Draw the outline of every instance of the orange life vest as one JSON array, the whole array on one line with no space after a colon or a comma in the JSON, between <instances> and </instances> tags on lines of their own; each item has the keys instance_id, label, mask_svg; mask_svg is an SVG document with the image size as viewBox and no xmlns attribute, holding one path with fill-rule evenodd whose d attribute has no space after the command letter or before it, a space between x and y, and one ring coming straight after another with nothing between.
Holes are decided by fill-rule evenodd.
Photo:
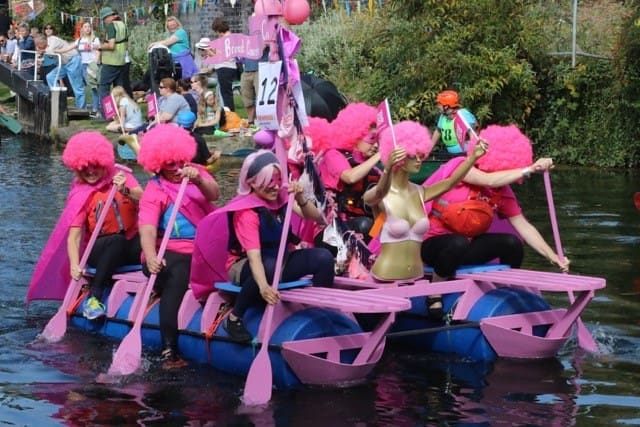
<instances>
[{"instance_id":1,"label":"orange life vest","mask_svg":"<svg viewBox=\"0 0 640 427\"><path fill-rule=\"evenodd\" d=\"M107 235L124 233L136 225L137 219L137 206L133 201L119 192L117 192L107 214L100 233L101 236ZM105 206L108 192L96 191L89 201L89 214L87 219L88 223L89 233L93 232L101 213Z\"/></svg>"}]
</instances>

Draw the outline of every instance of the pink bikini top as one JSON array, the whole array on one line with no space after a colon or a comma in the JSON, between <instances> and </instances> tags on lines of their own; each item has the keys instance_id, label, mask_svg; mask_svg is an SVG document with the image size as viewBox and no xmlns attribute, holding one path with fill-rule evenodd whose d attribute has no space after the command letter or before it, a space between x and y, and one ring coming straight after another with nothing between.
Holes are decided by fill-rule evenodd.
<instances>
[{"instance_id":1,"label":"pink bikini top","mask_svg":"<svg viewBox=\"0 0 640 427\"><path fill-rule=\"evenodd\" d=\"M411 226L407 220L390 215L385 202L383 199L383 204L385 208L386 219L381 229L379 239L381 244L386 243L404 242L409 240L418 242L422 242L426 233L429 231L429 220L426 215L417 221Z\"/></svg>"}]
</instances>

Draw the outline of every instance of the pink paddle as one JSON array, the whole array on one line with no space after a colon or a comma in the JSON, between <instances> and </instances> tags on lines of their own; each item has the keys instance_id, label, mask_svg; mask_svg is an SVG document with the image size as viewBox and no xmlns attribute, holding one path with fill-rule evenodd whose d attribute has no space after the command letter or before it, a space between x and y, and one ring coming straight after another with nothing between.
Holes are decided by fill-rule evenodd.
<instances>
[{"instance_id":1,"label":"pink paddle","mask_svg":"<svg viewBox=\"0 0 640 427\"><path fill-rule=\"evenodd\" d=\"M544 181L546 193L551 224L554 236L555 244L558 257L561 261L564 260L564 257L559 232L552 192L551 187L549 172L547 169L544 173ZM591 334L583 323L581 319L578 317L576 322L578 327L578 343L581 348L591 352L598 352L599 350L598 346ZM568 290L569 302L573 303L575 299L573 292Z\"/></svg>"},{"instance_id":2,"label":"pink paddle","mask_svg":"<svg viewBox=\"0 0 640 427\"><path fill-rule=\"evenodd\" d=\"M272 368L268 352L268 346L272 333L272 323L275 305L267 304L259 330L262 330L263 334L260 341L261 347L252 364L249 370L242 399L245 405L260 405L268 403L271 397L272 391ZM280 242L272 284L272 289L277 289L281 273L282 266L287 240L289 227L291 221L294 193L291 192L288 199Z\"/></svg>"},{"instance_id":3,"label":"pink paddle","mask_svg":"<svg viewBox=\"0 0 640 427\"><path fill-rule=\"evenodd\" d=\"M62 304L56 313L49 321L40 335L41 338L48 342L56 342L60 340L66 332L67 326L67 311L76 298L81 288L80 281L72 278L67 288ZM108 213L110 209L103 209L99 217L85 249L79 262L80 269L85 268L89 256L98 237ZM114 184L109 193L106 200L105 206L111 206L117 190L117 185ZM131 168L116 164L116 167L127 172L131 172Z\"/></svg>"},{"instance_id":4,"label":"pink paddle","mask_svg":"<svg viewBox=\"0 0 640 427\"><path fill-rule=\"evenodd\" d=\"M111 365L107 374L121 376L131 374L137 370L140 364L142 348L141 335L141 327L146 313L145 309L152 293L157 274L152 274L149 279L145 288L143 297L135 319L133 327L121 342L115 354ZM158 251L158 258L162 259L166 250L173 226L175 222L189 179L185 177L182 181L178 193L174 202L174 207L169 218L165 232Z\"/></svg>"}]
</instances>

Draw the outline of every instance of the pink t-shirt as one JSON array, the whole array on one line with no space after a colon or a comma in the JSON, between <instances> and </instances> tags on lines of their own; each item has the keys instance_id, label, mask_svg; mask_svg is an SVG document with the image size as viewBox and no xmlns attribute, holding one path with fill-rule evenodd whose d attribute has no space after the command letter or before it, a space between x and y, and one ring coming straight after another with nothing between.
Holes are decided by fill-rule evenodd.
<instances>
[{"instance_id":1,"label":"pink t-shirt","mask_svg":"<svg viewBox=\"0 0 640 427\"><path fill-rule=\"evenodd\" d=\"M349 162L343 153L335 149L331 149L325 153L319 167L319 171L322 181L326 188L338 191L342 191L344 185L340 180L341 175L343 172L352 168ZM360 163L366 160L359 151L353 151L351 154L356 162Z\"/></svg>"},{"instance_id":2,"label":"pink t-shirt","mask_svg":"<svg viewBox=\"0 0 640 427\"><path fill-rule=\"evenodd\" d=\"M245 209L234 212L233 217L233 226L239 243L244 251L255 249L261 249L259 230L260 222L258 213L252 209ZM228 271L234 263L240 259L240 256L229 253L225 267Z\"/></svg>"},{"instance_id":3,"label":"pink t-shirt","mask_svg":"<svg viewBox=\"0 0 640 427\"><path fill-rule=\"evenodd\" d=\"M85 204L78 214L71 223L70 227L84 227L86 231L85 234L85 239L88 239L90 235L87 225L87 219L90 213L91 207L89 203L85 203ZM126 179L125 186L131 190L133 188L139 187L140 185L138 181L132 173L125 172ZM137 227L133 227L125 232L125 237L130 240L137 233L138 229ZM105 191L109 192L110 188Z\"/></svg>"},{"instance_id":4,"label":"pink t-shirt","mask_svg":"<svg viewBox=\"0 0 640 427\"><path fill-rule=\"evenodd\" d=\"M173 202L172 198L158 185L152 185L150 181L146 186L139 204L138 226L151 225L157 227L160 222L160 218ZM193 239L169 239L167 246L167 250L180 253L185 253L189 254L193 252ZM200 191L195 184L189 183L183 199L183 204L187 203L187 199L190 195L196 195L199 197L203 197ZM202 179L212 179L211 175L206 172L203 168L198 168ZM157 244L158 248L162 239L158 235Z\"/></svg>"},{"instance_id":5,"label":"pink t-shirt","mask_svg":"<svg viewBox=\"0 0 640 427\"><path fill-rule=\"evenodd\" d=\"M521 214L522 212L516 197L509 185L497 189L483 188L481 194L489 199L497 192L502 192L495 212L500 219L510 218ZM470 189L468 185L463 182L459 184L441 197L450 203L457 202L466 200L469 196ZM444 226L438 217L431 214L429 215L430 223L430 228L426 238L452 233L453 232Z\"/></svg>"}]
</instances>

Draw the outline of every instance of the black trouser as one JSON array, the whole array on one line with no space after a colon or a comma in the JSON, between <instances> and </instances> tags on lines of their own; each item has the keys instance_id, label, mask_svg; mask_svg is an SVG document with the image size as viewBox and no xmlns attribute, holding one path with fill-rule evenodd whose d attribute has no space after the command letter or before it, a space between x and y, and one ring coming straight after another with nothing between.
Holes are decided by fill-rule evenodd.
<instances>
[{"instance_id":1,"label":"black trouser","mask_svg":"<svg viewBox=\"0 0 640 427\"><path fill-rule=\"evenodd\" d=\"M328 250L321 248L310 248L293 251L289 254L281 275L281 280L285 282L297 280L306 275L311 274L313 286L332 286L334 277L334 258ZM240 276L241 290L234 304L233 314L238 317L243 317L247 309L253 305L265 304L247 261L244 265ZM276 257L267 257L263 256L262 260L267 280L272 283L276 265Z\"/></svg>"},{"instance_id":2,"label":"black trouser","mask_svg":"<svg viewBox=\"0 0 640 427\"><path fill-rule=\"evenodd\" d=\"M234 68L220 68L216 70L218 83L224 107L228 107L230 111L235 111L234 99L233 92L233 82L237 74L237 70Z\"/></svg>"},{"instance_id":3,"label":"black trouser","mask_svg":"<svg viewBox=\"0 0 640 427\"><path fill-rule=\"evenodd\" d=\"M90 294L98 299L102 301L103 295L105 288L111 286L111 277L114 273L116 268L127 265L135 265L140 264L140 260L141 248L139 235L136 235L132 240L127 240L123 234L115 234L100 237L96 240L88 259L88 265L95 268L96 272L90 282Z\"/></svg>"},{"instance_id":4,"label":"black trouser","mask_svg":"<svg viewBox=\"0 0 640 427\"><path fill-rule=\"evenodd\" d=\"M191 254L186 254L169 251L166 251L164 257L166 264L158 274L154 286L154 290L160 295L159 318L161 335L164 348L171 348L177 351L178 331L178 312L183 298L188 288L190 275L191 259ZM143 266L143 273L147 276L151 276L145 263Z\"/></svg>"},{"instance_id":5,"label":"black trouser","mask_svg":"<svg viewBox=\"0 0 640 427\"><path fill-rule=\"evenodd\" d=\"M450 234L432 237L424 241L421 248L421 256L424 263L433 267L436 274L441 277L446 278L454 277L456 269L462 265L483 264L497 258L503 264L507 264L513 268L519 268L522 262L524 253L523 245L519 238L509 233L487 233L476 237L470 240L460 234Z\"/></svg>"}]
</instances>

